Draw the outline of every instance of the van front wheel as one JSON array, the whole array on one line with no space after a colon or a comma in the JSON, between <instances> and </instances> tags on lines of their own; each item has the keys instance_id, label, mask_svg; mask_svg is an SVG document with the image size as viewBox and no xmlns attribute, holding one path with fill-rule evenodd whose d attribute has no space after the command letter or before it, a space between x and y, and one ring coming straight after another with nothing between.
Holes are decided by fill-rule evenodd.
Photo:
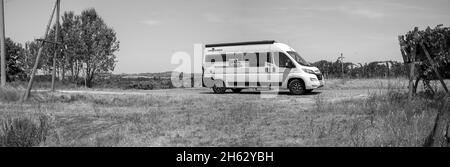
<instances>
[{"instance_id":1,"label":"van front wheel","mask_svg":"<svg viewBox=\"0 0 450 167\"><path fill-rule=\"evenodd\" d=\"M306 91L305 86L302 80L296 79L292 80L289 84L289 89L291 94L296 95L301 95L305 93Z\"/></svg>"}]
</instances>

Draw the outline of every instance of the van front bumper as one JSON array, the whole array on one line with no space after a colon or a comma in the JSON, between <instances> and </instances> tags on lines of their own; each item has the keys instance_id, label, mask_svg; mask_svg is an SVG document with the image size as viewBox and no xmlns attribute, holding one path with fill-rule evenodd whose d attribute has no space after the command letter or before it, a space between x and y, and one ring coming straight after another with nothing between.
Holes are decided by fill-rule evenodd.
<instances>
[{"instance_id":1,"label":"van front bumper","mask_svg":"<svg viewBox=\"0 0 450 167\"><path fill-rule=\"evenodd\" d=\"M304 79L305 83L305 89L311 90L312 89L317 89L323 87L325 83L322 75L320 74L307 74L307 80L306 78Z\"/></svg>"},{"instance_id":2,"label":"van front bumper","mask_svg":"<svg viewBox=\"0 0 450 167\"><path fill-rule=\"evenodd\" d=\"M305 88L308 89L316 89L322 87L323 87L323 86L320 81L316 80L318 81L310 81L305 84Z\"/></svg>"}]
</instances>

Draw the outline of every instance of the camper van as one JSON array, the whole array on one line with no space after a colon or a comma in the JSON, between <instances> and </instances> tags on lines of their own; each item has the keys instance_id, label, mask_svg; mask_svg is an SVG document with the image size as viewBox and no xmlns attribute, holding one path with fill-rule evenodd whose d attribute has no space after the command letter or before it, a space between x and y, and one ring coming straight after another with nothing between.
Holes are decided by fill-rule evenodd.
<instances>
[{"instance_id":1,"label":"camper van","mask_svg":"<svg viewBox=\"0 0 450 167\"><path fill-rule=\"evenodd\" d=\"M268 89L282 90L284 89L289 90L291 94L298 95L308 93L320 87L324 86L324 80L322 75L318 68L310 65L301 55L288 45L271 40L265 41L257 41L230 43L208 44L204 46L202 69L202 79L203 87L211 88L216 94L224 93L230 89L235 93L239 93L244 89L253 89L257 90Z\"/></svg>"}]
</instances>

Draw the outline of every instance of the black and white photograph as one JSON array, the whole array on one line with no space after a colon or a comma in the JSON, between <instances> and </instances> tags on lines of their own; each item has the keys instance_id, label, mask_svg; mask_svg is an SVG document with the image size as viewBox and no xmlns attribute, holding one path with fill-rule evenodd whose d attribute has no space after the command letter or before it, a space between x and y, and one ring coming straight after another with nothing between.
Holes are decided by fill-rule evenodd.
<instances>
[{"instance_id":1,"label":"black and white photograph","mask_svg":"<svg viewBox=\"0 0 450 167\"><path fill-rule=\"evenodd\" d=\"M227 161L261 161L268 162L280 160L281 154L263 148L337 147L450 147L450 0L0 0L0 147L114 147L177 148L181 150L167 156L173 163L195 162L202 165ZM238 148L236 152L189 152L189 148ZM245 152L245 148L256 148L260 151Z\"/></svg>"}]
</instances>

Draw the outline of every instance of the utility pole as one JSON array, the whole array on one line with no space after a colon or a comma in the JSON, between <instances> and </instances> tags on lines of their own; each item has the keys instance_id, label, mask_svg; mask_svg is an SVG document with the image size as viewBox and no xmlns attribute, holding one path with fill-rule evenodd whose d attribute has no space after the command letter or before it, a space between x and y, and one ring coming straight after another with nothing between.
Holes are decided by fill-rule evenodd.
<instances>
[{"instance_id":1,"label":"utility pole","mask_svg":"<svg viewBox=\"0 0 450 167\"><path fill-rule=\"evenodd\" d=\"M52 13L48 23L46 29L45 33L44 38L41 43L41 45L38 51L38 53L36 57L35 63L33 67L32 72L30 75L30 79L28 84L27 89L22 99L22 101L26 101L29 97L32 87L34 80L35 73L36 73L40 58L42 54L43 50L44 42L49 42L47 41L46 41L51 24L54 16L55 10L57 8L57 4L55 2L55 5L52 11Z\"/></svg>"},{"instance_id":2,"label":"utility pole","mask_svg":"<svg viewBox=\"0 0 450 167\"><path fill-rule=\"evenodd\" d=\"M59 50L59 45L57 44L55 44L55 52L53 58L52 76L51 90L54 91L55 91L55 85L56 67L56 60ZM56 5L56 21L55 26L56 24L55 33L55 43L58 43L59 31L59 26L60 8L60 0L57 0Z\"/></svg>"},{"instance_id":3,"label":"utility pole","mask_svg":"<svg viewBox=\"0 0 450 167\"><path fill-rule=\"evenodd\" d=\"M338 61L339 59L341 63L341 75L344 80L344 63L343 65L344 61L343 53L342 52L340 57L338 57Z\"/></svg>"},{"instance_id":4,"label":"utility pole","mask_svg":"<svg viewBox=\"0 0 450 167\"><path fill-rule=\"evenodd\" d=\"M5 87L6 85L6 58L5 51L6 53L5 44L5 32L4 13L4 0L1 0L0 5L0 27L0 43L1 51L0 49L1 58L0 62L1 62L0 66L1 70L0 71L1 71L0 76L1 74L0 85L1 87Z\"/></svg>"}]
</instances>

